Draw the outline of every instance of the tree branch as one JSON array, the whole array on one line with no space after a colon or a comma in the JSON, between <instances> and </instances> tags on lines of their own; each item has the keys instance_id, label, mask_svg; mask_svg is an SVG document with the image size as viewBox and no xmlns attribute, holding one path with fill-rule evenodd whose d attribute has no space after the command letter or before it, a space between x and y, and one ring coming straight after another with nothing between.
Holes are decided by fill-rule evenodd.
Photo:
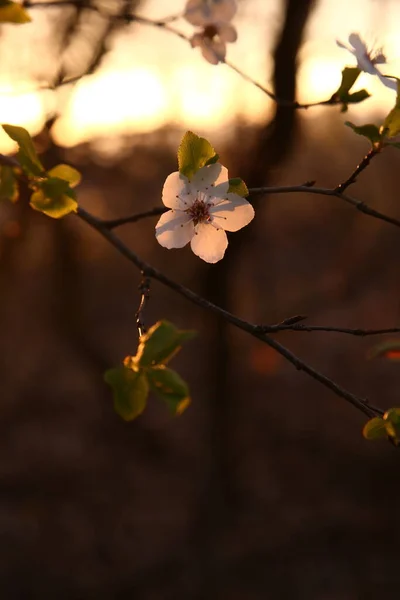
<instances>
[{"instance_id":1,"label":"tree branch","mask_svg":"<svg viewBox=\"0 0 400 600\"><path fill-rule=\"evenodd\" d=\"M253 195L268 194L307 193L339 198L343 201L353 206L365 215L381 220L400 228L400 220L380 212L370 207L362 201L356 199L344 194L336 188L329 188L315 187L312 182L300 185L284 186L275 186L255 188L249 188L250 197ZM103 226L112 229L127 224L136 222L148 217L158 216L169 210L163 206L160 206L141 213L136 213L132 215L115 219L103 221Z\"/></svg>"},{"instance_id":2,"label":"tree branch","mask_svg":"<svg viewBox=\"0 0 400 600\"><path fill-rule=\"evenodd\" d=\"M184 15L173 15L162 20L154 20L141 16L133 14L114 15L109 13L90 3L90 0L49 0L49 2L39 0L37 1L25 0L24 7L29 9L54 7L73 6L94 11L104 17L116 20L122 20L127 23L131 23L135 22L140 24L165 30L190 44L191 38L174 27L169 24ZM290 107L297 109L307 109L317 106L342 104L342 101L333 95L329 99L310 103L300 103L296 101L286 100L279 98L270 90L263 85L252 78L239 68L224 59L220 61L246 81L250 83L265 94L278 105ZM51 85L39 89L52 89L76 82L88 74L86 71L85 72L65 80L58 82L56 86Z\"/></svg>"},{"instance_id":3,"label":"tree branch","mask_svg":"<svg viewBox=\"0 0 400 600\"><path fill-rule=\"evenodd\" d=\"M370 150L353 172L344 182L340 184L335 188L335 192L341 194L352 184L356 182L358 175L368 167L371 161L375 156L381 152L382 148L381 146L373 146Z\"/></svg>"},{"instance_id":4,"label":"tree branch","mask_svg":"<svg viewBox=\"0 0 400 600\"><path fill-rule=\"evenodd\" d=\"M194 292L171 279L146 262L130 249L99 219L80 207L77 216L96 230L114 247L148 277L156 280L178 293L193 303L218 315L233 325L265 343L281 355L297 369L303 371L339 396L347 401L368 417L385 412L378 408L372 408L368 401L353 394L303 361L280 343L261 331L259 326L250 323L236 316L198 295Z\"/></svg>"}]
</instances>

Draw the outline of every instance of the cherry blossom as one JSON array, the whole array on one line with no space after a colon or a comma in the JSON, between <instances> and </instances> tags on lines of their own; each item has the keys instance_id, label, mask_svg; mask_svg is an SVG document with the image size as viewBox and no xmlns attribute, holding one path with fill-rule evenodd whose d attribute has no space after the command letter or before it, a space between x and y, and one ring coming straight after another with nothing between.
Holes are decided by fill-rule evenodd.
<instances>
[{"instance_id":1,"label":"cherry blossom","mask_svg":"<svg viewBox=\"0 0 400 600\"><path fill-rule=\"evenodd\" d=\"M210 63L215 65L225 60L226 52L226 43L231 43L236 41L237 37L236 29L229 23L235 14L237 9L235 0L188 0L184 16L192 25L203 28L195 33L191 39L191 43L192 47L200 47L204 58Z\"/></svg>"},{"instance_id":2,"label":"cherry blossom","mask_svg":"<svg viewBox=\"0 0 400 600\"><path fill-rule=\"evenodd\" d=\"M181 248L190 242L192 251L198 256L208 263L215 263L222 259L228 244L226 231L234 232L247 225L254 218L254 210L247 200L237 194L228 192L229 185L228 171L222 164L217 163L200 168L190 179L178 172L174 172L167 177L163 188L162 201L170 210L163 214L156 225L156 238L161 245L169 249L174 248Z\"/></svg>"},{"instance_id":3,"label":"cherry blossom","mask_svg":"<svg viewBox=\"0 0 400 600\"><path fill-rule=\"evenodd\" d=\"M226 54L226 42L235 42L237 38L237 33L234 27L228 24L221 23L223 24L209 25L203 29L204 30L193 35L191 42L192 47L200 47L204 58L210 63L215 65L220 62L224 62Z\"/></svg>"},{"instance_id":4,"label":"cherry blossom","mask_svg":"<svg viewBox=\"0 0 400 600\"><path fill-rule=\"evenodd\" d=\"M349 47L337 39L337 43L338 46L347 50L355 56L357 60L357 67L361 70L369 74L378 76L378 77L384 85L392 89L397 89L397 81L384 76L375 65L386 63L386 58L382 48L375 49L373 48L369 49L365 43L357 33L351 33L348 40L351 47Z\"/></svg>"},{"instance_id":5,"label":"cherry blossom","mask_svg":"<svg viewBox=\"0 0 400 600\"><path fill-rule=\"evenodd\" d=\"M236 0L188 0L184 15L187 21L195 26L201 27L205 27L211 24L224 23L231 21L237 11Z\"/></svg>"}]
</instances>

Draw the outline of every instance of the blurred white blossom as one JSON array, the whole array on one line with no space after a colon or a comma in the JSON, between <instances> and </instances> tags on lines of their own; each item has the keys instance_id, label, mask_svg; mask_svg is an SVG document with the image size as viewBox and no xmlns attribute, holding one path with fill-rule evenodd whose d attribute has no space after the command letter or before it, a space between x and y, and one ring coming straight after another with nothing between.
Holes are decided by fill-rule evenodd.
<instances>
[{"instance_id":1,"label":"blurred white blossom","mask_svg":"<svg viewBox=\"0 0 400 600\"><path fill-rule=\"evenodd\" d=\"M181 248L190 242L192 251L198 256L208 263L215 263L222 259L228 244L226 231L234 232L248 224L254 218L254 209L247 200L237 194L228 192L229 184L227 168L217 163L200 168L190 179L178 172L171 173L166 180L163 189L162 200L165 206L171 209L162 215L156 226L156 238L161 245L169 249L174 248Z\"/></svg>"},{"instance_id":2,"label":"blurred white blossom","mask_svg":"<svg viewBox=\"0 0 400 600\"><path fill-rule=\"evenodd\" d=\"M391 79L383 75L375 65L386 63L386 58L382 48L371 48L369 50L367 46L357 33L351 33L348 39L350 47L338 40L336 42L338 46L347 50L353 54L357 60L357 67L361 70L369 74L378 76L378 77L384 85L392 89L397 89L397 83L395 79Z\"/></svg>"},{"instance_id":3,"label":"blurred white blossom","mask_svg":"<svg viewBox=\"0 0 400 600\"><path fill-rule=\"evenodd\" d=\"M231 21L237 11L236 0L188 0L185 10L184 16L188 22L195 26L204 27L211 24L224 23Z\"/></svg>"},{"instance_id":4,"label":"blurred white blossom","mask_svg":"<svg viewBox=\"0 0 400 600\"><path fill-rule=\"evenodd\" d=\"M236 41L237 37L237 33L235 28L230 23L236 12L237 8L235 0L189 0L187 3L184 16L192 25L203 28L191 37L191 43L192 47L200 47L204 58L210 63L215 65L225 60L226 52L226 43L231 43Z\"/></svg>"}]
</instances>

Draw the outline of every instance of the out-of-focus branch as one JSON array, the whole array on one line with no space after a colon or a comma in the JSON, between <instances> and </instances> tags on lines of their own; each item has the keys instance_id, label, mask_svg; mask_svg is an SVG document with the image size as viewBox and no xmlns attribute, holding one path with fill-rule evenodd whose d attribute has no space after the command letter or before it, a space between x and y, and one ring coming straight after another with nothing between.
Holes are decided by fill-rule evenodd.
<instances>
[{"instance_id":1,"label":"out-of-focus branch","mask_svg":"<svg viewBox=\"0 0 400 600\"><path fill-rule=\"evenodd\" d=\"M110 26L117 21L122 21L126 23L137 23L148 26L162 29L176 36L190 44L191 38L169 24L177 19L182 15L174 15L161 20L154 20L135 14L131 14L126 11L121 14L110 14L100 7L91 4L90 0L49 0L49 2L38 0L25 0L24 7L29 9L74 6L94 11L110 20ZM279 97L266 87L251 77L238 67L226 60L221 60L225 65L236 73L242 78L256 87L265 94L278 105L298 109L307 109L315 106L332 105L336 105L341 104L341 100L333 95L328 99L311 103L300 103L296 101L288 100ZM59 81L56 85L42 85L39 89L53 89L65 85L74 83L90 73L94 70L92 66L90 69L76 76Z\"/></svg>"}]
</instances>

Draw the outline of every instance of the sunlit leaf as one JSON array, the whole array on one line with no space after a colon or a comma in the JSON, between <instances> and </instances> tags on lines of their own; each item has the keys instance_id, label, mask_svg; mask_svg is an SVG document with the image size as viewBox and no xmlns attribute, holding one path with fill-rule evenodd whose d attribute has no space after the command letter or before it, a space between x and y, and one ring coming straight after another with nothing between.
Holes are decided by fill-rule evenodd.
<instances>
[{"instance_id":1,"label":"sunlit leaf","mask_svg":"<svg viewBox=\"0 0 400 600\"><path fill-rule=\"evenodd\" d=\"M216 154L214 156L207 160L207 161L204 166L208 166L209 165L214 164L219 161L219 156L220 155Z\"/></svg>"},{"instance_id":2,"label":"sunlit leaf","mask_svg":"<svg viewBox=\"0 0 400 600\"><path fill-rule=\"evenodd\" d=\"M229 179L229 187L228 192L237 194L238 195L244 197L248 197L249 193L248 189L244 181L240 178L233 178Z\"/></svg>"},{"instance_id":3,"label":"sunlit leaf","mask_svg":"<svg viewBox=\"0 0 400 600\"><path fill-rule=\"evenodd\" d=\"M216 161L219 158L215 159L216 153L210 143L204 138L198 136L189 130L185 134L178 149L178 156L179 172L181 173L190 179L198 170L206 165Z\"/></svg>"},{"instance_id":4,"label":"sunlit leaf","mask_svg":"<svg viewBox=\"0 0 400 600\"><path fill-rule=\"evenodd\" d=\"M149 389L149 385L146 374L141 371L134 371L125 367L119 367L107 371L104 375L104 379L111 387L113 391L114 407L115 411L126 421L130 421L136 418L142 413L146 406Z\"/></svg>"},{"instance_id":5,"label":"sunlit leaf","mask_svg":"<svg viewBox=\"0 0 400 600\"><path fill-rule=\"evenodd\" d=\"M373 124L367 124L358 126L346 120L345 125L349 127L357 134L367 138L374 144L381 141L381 135L377 126Z\"/></svg>"},{"instance_id":6,"label":"sunlit leaf","mask_svg":"<svg viewBox=\"0 0 400 600\"><path fill-rule=\"evenodd\" d=\"M39 157L38 157L31 137L27 130L21 127L7 124L3 124L2 126L4 130L19 146L18 159L22 167L30 174L36 176L43 176L44 172L44 168L40 161Z\"/></svg>"},{"instance_id":7,"label":"sunlit leaf","mask_svg":"<svg viewBox=\"0 0 400 600\"><path fill-rule=\"evenodd\" d=\"M8 166L0 166L0 200L6 199L12 202L16 202L19 196L17 180L15 176L14 169Z\"/></svg>"},{"instance_id":8,"label":"sunlit leaf","mask_svg":"<svg viewBox=\"0 0 400 600\"><path fill-rule=\"evenodd\" d=\"M185 381L174 371L164 366L157 366L147 370L150 387L167 405L170 411L175 415L181 414L187 408L190 403L189 389Z\"/></svg>"},{"instance_id":9,"label":"sunlit leaf","mask_svg":"<svg viewBox=\"0 0 400 600\"><path fill-rule=\"evenodd\" d=\"M381 357L393 361L400 361L400 340L391 340L378 344L369 350L368 355L369 358L376 358Z\"/></svg>"},{"instance_id":10,"label":"sunlit leaf","mask_svg":"<svg viewBox=\"0 0 400 600\"><path fill-rule=\"evenodd\" d=\"M48 175L52 178L57 178L68 182L71 188L76 187L80 183L81 179L81 173L76 169L68 165L64 164L59 164L53 168L48 171Z\"/></svg>"},{"instance_id":11,"label":"sunlit leaf","mask_svg":"<svg viewBox=\"0 0 400 600\"><path fill-rule=\"evenodd\" d=\"M337 91L332 96L341 99L345 95L347 95L359 76L361 72L360 68L354 67L347 67L342 70L342 78L341 83Z\"/></svg>"},{"instance_id":12,"label":"sunlit leaf","mask_svg":"<svg viewBox=\"0 0 400 600\"><path fill-rule=\"evenodd\" d=\"M385 412L383 418L385 423L387 434L396 445L400 444L400 408L392 408Z\"/></svg>"},{"instance_id":13,"label":"sunlit leaf","mask_svg":"<svg viewBox=\"0 0 400 600\"><path fill-rule=\"evenodd\" d=\"M363 429L363 436L368 440L374 440L378 439L387 438L386 424L383 418L378 417L374 417L368 421L365 425Z\"/></svg>"},{"instance_id":14,"label":"sunlit leaf","mask_svg":"<svg viewBox=\"0 0 400 600\"><path fill-rule=\"evenodd\" d=\"M73 190L67 189L65 193L55 193L55 189L52 190L48 185L46 194L42 189L32 194L30 201L30 205L36 210L54 219L58 219L78 210L78 202L70 195ZM62 183L68 186L67 181Z\"/></svg>"},{"instance_id":15,"label":"sunlit leaf","mask_svg":"<svg viewBox=\"0 0 400 600\"><path fill-rule=\"evenodd\" d=\"M382 126L382 134L389 138L394 137L400 133L400 107L395 107L390 111L385 120Z\"/></svg>"},{"instance_id":16,"label":"sunlit leaf","mask_svg":"<svg viewBox=\"0 0 400 600\"><path fill-rule=\"evenodd\" d=\"M171 323L167 321L159 321L149 329L145 335L141 336L137 354L134 360L139 366L149 366L167 363L180 349L183 342L194 337L195 332L179 330Z\"/></svg>"},{"instance_id":17,"label":"sunlit leaf","mask_svg":"<svg viewBox=\"0 0 400 600\"><path fill-rule=\"evenodd\" d=\"M0 0L0 23L4 23L23 24L31 21L30 17L21 4L7 0Z\"/></svg>"}]
</instances>

